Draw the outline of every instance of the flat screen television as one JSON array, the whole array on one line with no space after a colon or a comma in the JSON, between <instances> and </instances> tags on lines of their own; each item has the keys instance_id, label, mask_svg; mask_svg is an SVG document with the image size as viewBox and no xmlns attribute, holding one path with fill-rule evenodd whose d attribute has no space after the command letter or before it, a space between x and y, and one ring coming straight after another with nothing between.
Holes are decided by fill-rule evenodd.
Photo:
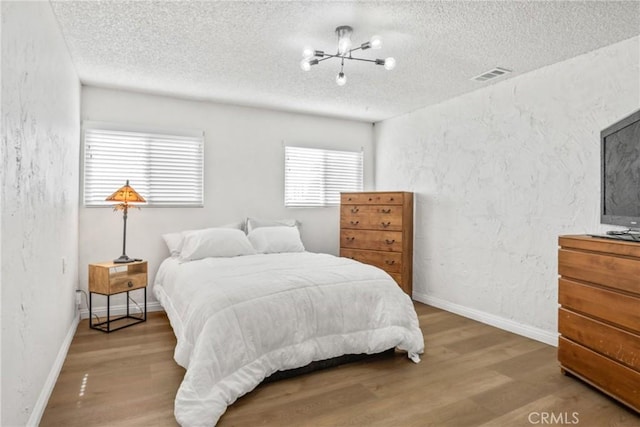
<instances>
[{"instance_id":1,"label":"flat screen television","mask_svg":"<svg viewBox=\"0 0 640 427\"><path fill-rule=\"evenodd\" d=\"M639 110L601 131L601 224L624 226L633 229L640 228L640 110Z\"/></svg>"}]
</instances>

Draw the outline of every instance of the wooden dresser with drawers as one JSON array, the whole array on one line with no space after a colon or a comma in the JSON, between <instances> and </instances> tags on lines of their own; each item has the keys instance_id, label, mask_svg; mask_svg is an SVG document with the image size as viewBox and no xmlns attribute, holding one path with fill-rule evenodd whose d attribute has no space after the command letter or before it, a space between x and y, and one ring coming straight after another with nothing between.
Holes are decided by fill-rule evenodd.
<instances>
[{"instance_id":1,"label":"wooden dresser with drawers","mask_svg":"<svg viewBox=\"0 0 640 427\"><path fill-rule=\"evenodd\" d=\"M413 226L413 192L358 192L358 193L341 193L340 226L340 256L346 257L379 267L389 273L403 290L410 296L412 295Z\"/></svg>"},{"instance_id":2,"label":"wooden dresser with drawers","mask_svg":"<svg viewBox=\"0 0 640 427\"><path fill-rule=\"evenodd\" d=\"M559 276L559 300L558 325L560 334L558 352L558 358L563 372L568 372L640 412L640 243L628 242L585 236L560 236L559 241L558 266Z\"/></svg>"}]
</instances>

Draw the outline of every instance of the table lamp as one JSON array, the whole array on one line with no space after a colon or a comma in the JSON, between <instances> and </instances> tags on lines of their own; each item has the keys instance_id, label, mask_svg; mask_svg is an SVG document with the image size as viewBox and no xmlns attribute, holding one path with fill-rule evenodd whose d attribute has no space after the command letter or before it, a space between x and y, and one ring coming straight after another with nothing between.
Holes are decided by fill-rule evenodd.
<instances>
[{"instance_id":1,"label":"table lamp","mask_svg":"<svg viewBox=\"0 0 640 427\"><path fill-rule=\"evenodd\" d=\"M126 233L128 208L130 203L146 203L146 200L135 191L129 184L129 180L127 180L125 185L104 200L111 202L117 202L118 204L114 206L114 211L123 210L124 229L123 230L123 244L122 255L113 261L115 263L127 263L134 262L136 259L129 258L126 254Z\"/></svg>"}]
</instances>

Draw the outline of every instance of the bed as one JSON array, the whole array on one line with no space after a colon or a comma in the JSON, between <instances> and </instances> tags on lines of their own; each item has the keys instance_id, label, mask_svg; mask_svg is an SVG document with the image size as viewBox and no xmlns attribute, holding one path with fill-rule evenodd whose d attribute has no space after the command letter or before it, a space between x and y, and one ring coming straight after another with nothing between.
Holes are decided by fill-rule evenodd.
<instances>
[{"instance_id":1,"label":"bed","mask_svg":"<svg viewBox=\"0 0 640 427\"><path fill-rule=\"evenodd\" d=\"M230 404L274 373L299 368L314 362L352 354L374 354L393 348L406 352L409 359L417 363L425 345L411 300L383 270L348 259L308 252L260 253L250 252L241 256L207 257L186 261L175 256L166 259L160 266L154 285L154 293L167 313L177 339L174 359L187 370L175 400L175 416L181 426L214 426Z\"/></svg>"}]
</instances>

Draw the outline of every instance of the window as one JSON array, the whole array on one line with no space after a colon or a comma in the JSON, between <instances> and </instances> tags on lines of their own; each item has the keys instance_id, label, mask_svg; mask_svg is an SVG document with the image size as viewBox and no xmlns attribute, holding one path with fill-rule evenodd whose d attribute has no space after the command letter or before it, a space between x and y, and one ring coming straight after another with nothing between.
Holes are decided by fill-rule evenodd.
<instances>
[{"instance_id":1,"label":"window","mask_svg":"<svg viewBox=\"0 0 640 427\"><path fill-rule=\"evenodd\" d=\"M363 152L338 151L285 146L285 207L305 207L332 206L340 204L340 192L363 191Z\"/></svg>"},{"instance_id":2,"label":"window","mask_svg":"<svg viewBox=\"0 0 640 427\"><path fill-rule=\"evenodd\" d=\"M203 206L203 155L204 137L202 132L184 132L158 133L124 130L119 126L104 124L85 124L84 135L84 189L83 193L85 206L97 206L110 205L105 199L128 180L133 188L145 198L149 205L162 206Z\"/></svg>"}]
</instances>

